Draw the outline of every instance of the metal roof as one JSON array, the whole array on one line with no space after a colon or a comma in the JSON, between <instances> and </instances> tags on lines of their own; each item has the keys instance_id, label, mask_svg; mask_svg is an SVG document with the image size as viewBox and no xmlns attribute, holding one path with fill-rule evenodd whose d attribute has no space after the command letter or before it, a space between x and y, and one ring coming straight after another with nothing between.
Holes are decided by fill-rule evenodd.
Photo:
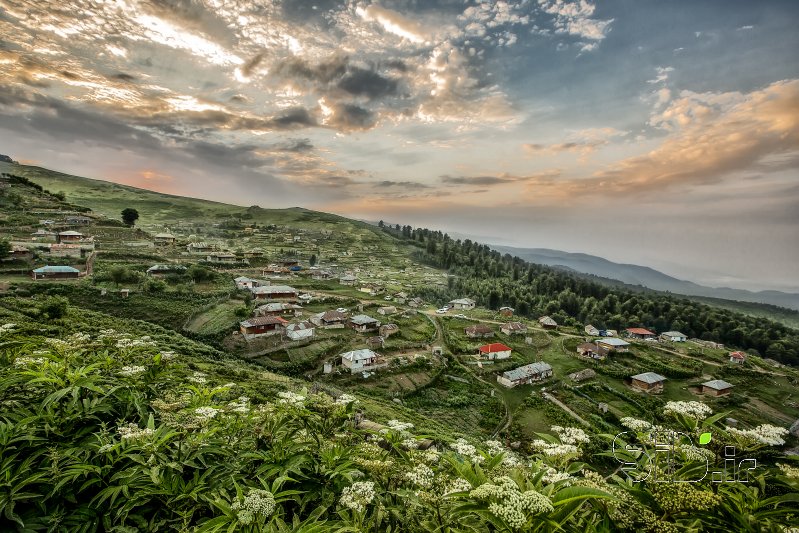
<instances>
[{"instance_id":1,"label":"metal roof","mask_svg":"<svg viewBox=\"0 0 799 533\"><path fill-rule=\"evenodd\" d=\"M491 353L505 351L510 351L511 348L501 343L492 343L479 347L479 351L483 353Z\"/></svg>"},{"instance_id":2,"label":"metal roof","mask_svg":"<svg viewBox=\"0 0 799 533\"><path fill-rule=\"evenodd\" d=\"M79 273L80 271L70 266L51 266L47 265L33 270L33 272L38 273Z\"/></svg>"},{"instance_id":3,"label":"metal roof","mask_svg":"<svg viewBox=\"0 0 799 533\"><path fill-rule=\"evenodd\" d=\"M627 346L629 345L629 343L621 339L613 337L606 337L604 338L598 339L594 342L598 343L605 344L616 347Z\"/></svg>"},{"instance_id":4,"label":"metal roof","mask_svg":"<svg viewBox=\"0 0 799 533\"><path fill-rule=\"evenodd\" d=\"M644 382L650 384L661 382L666 380L665 377L653 372L646 372L631 377L633 379Z\"/></svg>"},{"instance_id":5,"label":"metal roof","mask_svg":"<svg viewBox=\"0 0 799 533\"><path fill-rule=\"evenodd\" d=\"M370 359L377 357L376 353L369 349L361 349L347 352L341 354L342 359L346 359L353 362Z\"/></svg>"},{"instance_id":6,"label":"metal roof","mask_svg":"<svg viewBox=\"0 0 799 533\"><path fill-rule=\"evenodd\" d=\"M733 385L723 380L718 379L712 380L701 384L706 387L711 388L715 390L722 390L734 387Z\"/></svg>"},{"instance_id":7,"label":"metal roof","mask_svg":"<svg viewBox=\"0 0 799 533\"><path fill-rule=\"evenodd\" d=\"M669 331L667 332L661 333L661 336L674 337L687 337L686 335L678 331Z\"/></svg>"},{"instance_id":8,"label":"metal roof","mask_svg":"<svg viewBox=\"0 0 799 533\"><path fill-rule=\"evenodd\" d=\"M294 288L289 286L279 285L265 285L267 286L256 287L250 290L254 293L257 294L263 293L266 294L292 293L298 293L298 290Z\"/></svg>"},{"instance_id":9,"label":"metal roof","mask_svg":"<svg viewBox=\"0 0 799 533\"><path fill-rule=\"evenodd\" d=\"M352 317L350 320L353 324L361 325L374 323L379 321L373 318L363 314L359 314Z\"/></svg>"},{"instance_id":10,"label":"metal roof","mask_svg":"<svg viewBox=\"0 0 799 533\"><path fill-rule=\"evenodd\" d=\"M552 371L552 367L548 363L542 362L537 362L535 363L529 364L503 373L503 377L511 381L517 381L534 375L541 374L548 371Z\"/></svg>"},{"instance_id":11,"label":"metal roof","mask_svg":"<svg viewBox=\"0 0 799 533\"><path fill-rule=\"evenodd\" d=\"M280 317L270 316L266 316L260 317L251 318L240 323L243 327L249 327L274 324L285 324L288 322L286 320Z\"/></svg>"}]
</instances>

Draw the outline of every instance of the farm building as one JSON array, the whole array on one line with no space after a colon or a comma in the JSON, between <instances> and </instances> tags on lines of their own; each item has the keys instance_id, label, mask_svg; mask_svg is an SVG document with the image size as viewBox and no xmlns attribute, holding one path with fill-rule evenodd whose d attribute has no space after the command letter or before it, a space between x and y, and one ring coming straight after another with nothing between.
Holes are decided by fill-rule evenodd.
<instances>
[{"instance_id":1,"label":"farm building","mask_svg":"<svg viewBox=\"0 0 799 533\"><path fill-rule=\"evenodd\" d=\"M194 242L187 245L187 252L195 254L202 254L210 252L216 248L214 246L208 243L204 242Z\"/></svg>"},{"instance_id":2,"label":"farm building","mask_svg":"<svg viewBox=\"0 0 799 533\"><path fill-rule=\"evenodd\" d=\"M376 311L380 314L384 316L391 315L397 313L397 308L394 306L383 306L385 307L381 307Z\"/></svg>"},{"instance_id":3,"label":"farm building","mask_svg":"<svg viewBox=\"0 0 799 533\"><path fill-rule=\"evenodd\" d=\"M513 308L506 306L504 306L499 308L499 314L503 317L507 318L513 316L515 310Z\"/></svg>"},{"instance_id":4,"label":"farm building","mask_svg":"<svg viewBox=\"0 0 799 533\"><path fill-rule=\"evenodd\" d=\"M526 334L528 330L527 326L525 324L518 322L511 322L504 324L500 327L500 331L504 334L508 335L521 334Z\"/></svg>"},{"instance_id":5,"label":"farm building","mask_svg":"<svg viewBox=\"0 0 799 533\"><path fill-rule=\"evenodd\" d=\"M538 319L540 326L544 329L556 329L558 326L557 322L549 316L544 316Z\"/></svg>"},{"instance_id":6,"label":"farm building","mask_svg":"<svg viewBox=\"0 0 799 533\"><path fill-rule=\"evenodd\" d=\"M492 337L494 333L490 326L483 324L474 324L476 325L469 326L464 329L465 335L470 338L485 338Z\"/></svg>"},{"instance_id":7,"label":"farm building","mask_svg":"<svg viewBox=\"0 0 799 533\"><path fill-rule=\"evenodd\" d=\"M54 232L39 228L36 232L32 233L33 240L40 241L54 242L57 240L58 234Z\"/></svg>"},{"instance_id":8,"label":"farm building","mask_svg":"<svg viewBox=\"0 0 799 533\"><path fill-rule=\"evenodd\" d=\"M250 250L244 252L244 257L251 258L259 258L263 256L264 252L260 250Z\"/></svg>"},{"instance_id":9,"label":"farm building","mask_svg":"<svg viewBox=\"0 0 799 533\"><path fill-rule=\"evenodd\" d=\"M83 238L83 234L79 232L70 230L58 233L58 243L73 243L80 242Z\"/></svg>"},{"instance_id":10,"label":"farm building","mask_svg":"<svg viewBox=\"0 0 799 533\"><path fill-rule=\"evenodd\" d=\"M293 287L282 285L263 285L265 286L254 287L250 290L256 300L278 300L290 302L295 302L299 295L299 291Z\"/></svg>"},{"instance_id":11,"label":"farm building","mask_svg":"<svg viewBox=\"0 0 799 533\"><path fill-rule=\"evenodd\" d=\"M386 338L394 334L399 333L399 325L392 323L388 323L390 324L385 324L381 325L379 329L379 333L381 336Z\"/></svg>"},{"instance_id":12,"label":"farm building","mask_svg":"<svg viewBox=\"0 0 799 533\"><path fill-rule=\"evenodd\" d=\"M352 317L349 321L349 327L360 333L364 333L377 330L380 326L380 322L378 320L363 314L359 314Z\"/></svg>"},{"instance_id":13,"label":"farm building","mask_svg":"<svg viewBox=\"0 0 799 533\"><path fill-rule=\"evenodd\" d=\"M31 271L32 280L53 279L75 279L80 277L80 271L77 269L70 266L52 266L46 265L46 266L35 269Z\"/></svg>"},{"instance_id":14,"label":"farm building","mask_svg":"<svg viewBox=\"0 0 799 533\"><path fill-rule=\"evenodd\" d=\"M614 351L624 352L628 351L629 343L621 339L614 337L604 337L606 338L597 339L595 342L597 346L605 349L609 351Z\"/></svg>"},{"instance_id":15,"label":"farm building","mask_svg":"<svg viewBox=\"0 0 799 533\"><path fill-rule=\"evenodd\" d=\"M67 215L64 220L65 224L72 225L87 225L91 223L92 219L88 217L79 215Z\"/></svg>"},{"instance_id":16,"label":"farm building","mask_svg":"<svg viewBox=\"0 0 799 533\"><path fill-rule=\"evenodd\" d=\"M241 333L250 336L262 336L273 335L281 333L288 322L284 319L280 317L270 316L264 316L262 317L256 317L240 322L240 329Z\"/></svg>"},{"instance_id":17,"label":"farm building","mask_svg":"<svg viewBox=\"0 0 799 533\"><path fill-rule=\"evenodd\" d=\"M745 353L740 351L729 352L729 362L737 364L741 364L745 362L747 357Z\"/></svg>"},{"instance_id":18,"label":"farm building","mask_svg":"<svg viewBox=\"0 0 799 533\"><path fill-rule=\"evenodd\" d=\"M212 263L229 264L235 263L238 261L235 254L223 252L216 252L218 253L213 253L206 256L206 261Z\"/></svg>"},{"instance_id":19,"label":"farm building","mask_svg":"<svg viewBox=\"0 0 799 533\"><path fill-rule=\"evenodd\" d=\"M155 245L173 245L175 242L175 236L169 233L157 233L153 238Z\"/></svg>"},{"instance_id":20,"label":"farm building","mask_svg":"<svg viewBox=\"0 0 799 533\"><path fill-rule=\"evenodd\" d=\"M356 281L357 283L357 279L354 275L350 274L345 274L339 278L339 284L350 286L355 285Z\"/></svg>"},{"instance_id":21,"label":"farm building","mask_svg":"<svg viewBox=\"0 0 799 533\"><path fill-rule=\"evenodd\" d=\"M629 338L645 340L648 339L654 339L658 336L655 333L644 328L627 328L625 331Z\"/></svg>"},{"instance_id":22,"label":"farm building","mask_svg":"<svg viewBox=\"0 0 799 533\"><path fill-rule=\"evenodd\" d=\"M521 385L528 384L542 380L552 376L552 367L548 363L542 362L536 362L512 370L506 371L501 375L497 377L497 382L508 388L512 388Z\"/></svg>"},{"instance_id":23,"label":"farm building","mask_svg":"<svg viewBox=\"0 0 799 533\"><path fill-rule=\"evenodd\" d=\"M370 349L361 349L342 353L341 355L342 365L350 370L351 374L370 369L380 364L381 360L380 356Z\"/></svg>"},{"instance_id":24,"label":"farm building","mask_svg":"<svg viewBox=\"0 0 799 533\"><path fill-rule=\"evenodd\" d=\"M291 303L285 302L271 302L257 307L255 311L255 316L301 316L303 309L301 306Z\"/></svg>"},{"instance_id":25,"label":"farm building","mask_svg":"<svg viewBox=\"0 0 799 533\"><path fill-rule=\"evenodd\" d=\"M708 381L702 384L702 393L714 396L720 396L728 394L732 391L733 385L723 380L718 379L714 380Z\"/></svg>"},{"instance_id":26,"label":"farm building","mask_svg":"<svg viewBox=\"0 0 799 533\"><path fill-rule=\"evenodd\" d=\"M148 268L146 272L149 275L155 277L164 276L168 274L182 274L187 270L187 266L176 264L157 264Z\"/></svg>"},{"instance_id":27,"label":"farm building","mask_svg":"<svg viewBox=\"0 0 799 533\"><path fill-rule=\"evenodd\" d=\"M292 273L287 267L283 267L275 264L271 264L266 267L262 269L262 276L269 277L289 277Z\"/></svg>"},{"instance_id":28,"label":"farm building","mask_svg":"<svg viewBox=\"0 0 799 533\"><path fill-rule=\"evenodd\" d=\"M665 377L653 372L645 372L631 377L631 383L633 387L648 392L659 393L663 391L664 383L666 379Z\"/></svg>"},{"instance_id":29,"label":"farm building","mask_svg":"<svg viewBox=\"0 0 799 533\"><path fill-rule=\"evenodd\" d=\"M459 299L456 299L449 302L449 304L453 309L462 310L471 310L475 308L476 302L469 298L463 298Z\"/></svg>"},{"instance_id":30,"label":"farm building","mask_svg":"<svg viewBox=\"0 0 799 533\"><path fill-rule=\"evenodd\" d=\"M234 279L235 284L237 289L249 289L260 286L260 281L244 276L241 276Z\"/></svg>"},{"instance_id":31,"label":"farm building","mask_svg":"<svg viewBox=\"0 0 799 533\"><path fill-rule=\"evenodd\" d=\"M585 326L584 330L587 335L595 337L600 335L600 330L595 327L594 326L589 324Z\"/></svg>"},{"instance_id":32,"label":"farm building","mask_svg":"<svg viewBox=\"0 0 799 533\"><path fill-rule=\"evenodd\" d=\"M332 310L314 315L310 318L311 322L320 327L326 329L344 328L348 318L346 314L333 310Z\"/></svg>"},{"instance_id":33,"label":"farm building","mask_svg":"<svg viewBox=\"0 0 799 533\"><path fill-rule=\"evenodd\" d=\"M602 360L606 357L609 350L594 343L583 343L578 345L576 350L581 356L588 357L593 359Z\"/></svg>"},{"instance_id":34,"label":"farm building","mask_svg":"<svg viewBox=\"0 0 799 533\"><path fill-rule=\"evenodd\" d=\"M315 270L312 274L312 278L315 280L327 280L333 278L333 273L329 270Z\"/></svg>"},{"instance_id":35,"label":"farm building","mask_svg":"<svg viewBox=\"0 0 799 533\"><path fill-rule=\"evenodd\" d=\"M504 344L500 343L491 343L478 348L478 353L481 359L496 360L506 359L510 357L512 352L511 348Z\"/></svg>"},{"instance_id":36,"label":"farm building","mask_svg":"<svg viewBox=\"0 0 799 533\"><path fill-rule=\"evenodd\" d=\"M660 339L669 341L674 342L687 342L687 336L679 331L669 331L660 334Z\"/></svg>"},{"instance_id":37,"label":"farm building","mask_svg":"<svg viewBox=\"0 0 799 533\"><path fill-rule=\"evenodd\" d=\"M313 324L307 321L288 324L285 328L285 332L287 337L292 340L301 340L311 338L314 336L315 328Z\"/></svg>"}]
</instances>

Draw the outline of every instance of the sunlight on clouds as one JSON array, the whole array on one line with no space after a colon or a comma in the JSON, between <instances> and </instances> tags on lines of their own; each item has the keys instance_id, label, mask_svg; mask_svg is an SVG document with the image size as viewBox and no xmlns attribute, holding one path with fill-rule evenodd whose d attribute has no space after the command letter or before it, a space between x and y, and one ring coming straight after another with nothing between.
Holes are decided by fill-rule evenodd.
<instances>
[{"instance_id":1,"label":"sunlight on clouds","mask_svg":"<svg viewBox=\"0 0 799 533\"><path fill-rule=\"evenodd\" d=\"M415 43L421 43L425 41L424 34L419 24L411 20L397 12L380 6L375 3L365 8L358 6L355 12L362 18L367 21L374 21L380 24L385 30L398 36L409 40Z\"/></svg>"},{"instance_id":2,"label":"sunlight on clouds","mask_svg":"<svg viewBox=\"0 0 799 533\"><path fill-rule=\"evenodd\" d=\"M223 66L228 65L238 65L243 64L244 60L234 54L228 52L219 45L200 36L193 34L178 27L169 22L154 16L145 14L139 14L134 19L144 30L145 36L154 42L177 49L181 49L204 58L217 65Z\"/></svg>"}]
</instances>

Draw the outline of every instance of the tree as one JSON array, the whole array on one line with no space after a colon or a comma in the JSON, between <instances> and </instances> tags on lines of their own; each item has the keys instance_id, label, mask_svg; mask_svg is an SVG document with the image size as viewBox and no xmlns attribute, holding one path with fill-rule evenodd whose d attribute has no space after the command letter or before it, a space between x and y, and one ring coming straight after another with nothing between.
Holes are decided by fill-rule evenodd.
<instances>
[{"instance_id":1,"label":"tree","mask_svg":"<svg viewBox=\"0 0 799 533\"><path fill-rule=\"evenodd\" d=\"M121 213L122 221L127 225L132 227L139 218L139 214L137 210L132 208L125 208Z\"/></svg>"},{"instance_id":2,"label":"tree","mask_svg":"<svg viewBox=\"0 0 799 533\"><path fill-rule=\"evenodd\" d=\"M6 257L10 254L12 248L10 242L7 240L3 240L1 241L0 242L0 259L2 259Z\"/></svg>"},{"instance_id":3,"label":"tree","mask_svg":"<svg viewBox=\"0 0 799 533\"><path fill-rule=\"evenodd\" d=\"M123 282L129 279L130 273L128 269L123 266L119 265L115 266L110 270L109 275L110 278L117 286Z\"/></svg>"},{"instance_id":4,"label":"tree","mask_svg":"<svg viewBox=\"0 0 799 533\"><path fill-rule=\"evenodd\" d=\"M313 253L310 257L309 262L310 266L315 266L315 265L317 261L317 256L314 254Z\"/></svg>"},{"instance_id":5,"label":"tree","mask_svg":"<svg viewBox=\"0 0 799 533\"><path fill-rule=\"evenodd\" d=\"M58 319L65 316L69 307L69 302L66 298L59 296L55 296L49 298L43 302L39 308L40 315L50 319Z\"/></svg>"},{"instance_id":6,"label":"tree","mask_svg":"<svg viewBox=\"0 0 799 533\"><path fill-rule=\"evenodd\" d=\"M385 224L383 220L380 220L378 224L378 227L383 228L385 227Z\"/></svg>"}]
</instances>

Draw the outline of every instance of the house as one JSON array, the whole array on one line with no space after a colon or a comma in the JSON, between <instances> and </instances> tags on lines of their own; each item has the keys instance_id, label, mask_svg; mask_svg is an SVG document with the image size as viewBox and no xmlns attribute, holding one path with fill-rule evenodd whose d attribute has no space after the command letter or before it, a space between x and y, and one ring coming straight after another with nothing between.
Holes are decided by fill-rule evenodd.
<instances>
[{"instance_id":1,"label":"house","mask_svg":"<svg viewBox=\"0 0 799 533\"><path fill-rule=\"evenodd\" d=\"M295 304L284 302L271 302L257 307L254 313L257 316L271 316L269 315L277 316L281 315L288 316L301 316L303 308L300 306Z\"/></svg>"},{"instance_id":2,"label":"house","mask_svg":"<svg viewBox=\"0 0 799 533\"><path fill-rule=\"evenodd\" d=\"M361 349L343 353L341 355L342 365L350 370L352 374L373 368L381 363L381 357L370 349Z\"/></svg>"},{"instance_id":3,"label":"house","mask_svg":"<svg viewBox=\"0 0 799 533\"><path fill-rule=\"evenodd\" d=\"M385 338L389 337L394 334L399 333L400 330L398 325L393 323L385 324L380 326L379 331L380 336Z\"/></svg>"},{"instance_id":4,"label":"house","mask_svg":"<svg viewBox=\"0 0 799 533\"><path fill-rule=\"evenodd\" d=\"M629 338L644 340L652 339L656 339L657 334L644 328L627 328L625 331Z\"/></svg>"},{"instance_id":5,"label":"house","mask_svg":"<svg viewBox=\"0 0 799 533\"><path fill-rule=\"evenodd\" d=\"M415 297L408 301L408 305L413 308L417 308L420 307L424 305L424 301L419 297Z\"/></svg>"},{"instance_id":6,"label":"house","mask_svg":"<svg viewBox=\"0 0 799 533\"><path fill-rule=\"evenodd\" d=\"M474 324L476 325L469 326L464 329L465 335L470 338L486 338L494 336L494 332L488 325L482 324Z\"/></svg>"},{"instance_id":7,"label":"house","mask_svg":"<svg viewBox=\"0 0 799 533\"><path fill-rule=\"evenodd\" d=\"M231 253L225 252L216 252L206 256L206 261L211 263L232 264L238 261L235 255Z\"/></svg>"},{"instance_id":8,"label":"house","mask_svg":"<svg viewBox=\"0 0 799 533\"><path fill-rule=\"evenodd\" d=\"M204 254L213 251L216 247L206 242L193 242L187 245L187 252L194 254Z\"/></svg>"},{"instance_id":9,"label":"house","mask_svg":"<svg viewBox=\"0 0 799 533\"><path fill-rule=\"evenodd\" d=\"M286 277L291 275L291 271L287 267L283 267L275 264L271 264L266 267L262 269L262 276L269 277Z\"/></svg>"},{"instance_id":10,"label":"house","mask_svg":"<svg viewBox=\"0 0 799 533\"><path fill-rule=\"evenodd\" d=\"M737 364L742 364L746 361L747 355L743 352L739 351L729 352L729 362Z\"/></svg>"},{"instance_id":11,"label":"house","mask_svg":"<svg viewBox=\"0 0 799 533\"><path fill-rule=\"evenodd\" d=\"M279 334L283 331L288 322L284 319L280 317L270 316L264 316L262 317L256 317L240 322L240 330L242 334L250 336L265 336Z\"/></svg>"},{"instance_id":12,"label":"house","mask_svg":"<svg viewBox=\"0 0 799 533\"><path fill-rule=\"evenodd\" d=\"M606 337L599 339L595 340L596 345L609 351L613 351L624 352L628 351L629 343L621 339L614 337Z\"/></svg>"},{"instance_id":13,"label":"house","mask_svg":"<svg viewBox=\"0 0 799 533\"><path fill-rule=\"evenodd\" d=\"M46 265L46 266L35 269L31 271L32 280L51 279L76 279L80 277L80 270L77 269L70 266L52 266Z\"/></svg>"},{"instance_id":14,"label":"house","mask_svg":"<svg viewBox=\"0 0 799 533\"><path fill-rule=\"evenodd\" d=\"M476 302L469 298L462 298L460 299L456 299L449 302L451 308L459 310L471 310L475 308Z\"/></svg>"},{"instance_id":15,"label":"house","mask_svg":"<svg viewBox=\"0 0 799 533\"><path fill-rule=\"evenodd\" d=\"M38 241L43 241L54 242L57 240L58 234L54 232L39 228L36 232L32 233L33 240Z\"/></svg>"},{"instance_id":16,"label":"house","mask_svg":"<svg viewBox=\"0 0 799 533\"><path fill-rule=\"evenodd\" d=\"M237 289L251 289L260 286L260 281L244 276L241 276L234 279L235 284Z\"/></svg>"},{"instance_id":17,"label":"house","mask_svg":"<svg viewBox=\"0 0 799 533\"><path fill-rule=\"evenodd\" d=\"M521 334L526 334L528 330L527 326L525 324L518 322L511 322L504 324L500 327L500 331L504 334L508 335Z\"/></svg>"},{"instance_id":18,"label":"house","mask_svg":"<svg viewBox=\"0 0 799 533\"><path fill-rule=\"evenodd\" d=\"M557 322L549 316L544 316L538 319L540 326L544 329L549 329L547 330L556 329L558 326Z\"/></svg>"},{"instance_id":19,"label":"house","mask_svg":"<svg viewBox=\"0 0 799 533\"><path fill-rule=\"evenodd\" d=\"M552 376L552 367L548 363L542 362L536 362L512 370L506 371L501 375L497 377L497 382L508 388L512 388L521 385L528 384L542 380Z\"/></svg>"},{"instance_id":20,"label":"house","mask_svg":"<svg viewBox=\"0 0 799 533\"><path fill-rule=\"evenodd\" d=\"M585 369L573 373L568 376L571 380L579 383L580 382L596 377L596 372L592 369Z\"/></svg>"},{"instance_id":21,"label":"house","mask_svg":"<svg viewBox=\"0 0 799 533\"><path fill-rule=\"evenodd\" d=\"M599 336L601 336L600 331L600 330L595 327L594 326L589 324L585 326L584 330L586 334L586 335L594 337Z\"/></svg>"},{"instance_id":22,"label":"house","mask_svg":"<svg viewBox=\"0 0 799 533\"><path fill-rule=\"evenodd\" d=\"M79 258L85 254L80 244L62 244L54 243L49 246L48 254L55 257L66 257Z\"/></svg>"},{"instance_id":23,"label":"house","mask_svg":"<svg viewBox=\"0 0 799 533\"><path fill-rule=\"evenodd\" d=\"M71 225L87 225L91 223L92 219L88 217L79 215L70 215L66 216L64 220L66 224Z\"/></svg>"},{"instance_id":24,"label":"house","mask_svg":"<svg viewBox=\"0 0 799 533\"><path fill-rule=\"evenodd\" d=\"M702 393L717 397L728 394L732 391L733 385L723 380L717 379L706 382L702 384Z\"/></svg>"},{"instance_id":25,"label":"house","mask_svg":"<svg viewBox=\"0 0 799 533\"><path fill-rule=\"evenodd\" d=\"M592 343L583 343L578 345L576 350L581 356L588 357L593 359L602 360L607 356L609 350L596 344Z\"/></svg>"},{"instance_id":26,"label":"house","mask_svg":"<svg viewBox=\"0 0 799 533\"><path fill-rule=\"evenodd\" d=\"M169 233L158 233L154 235L153 241L157 245L171 245L175 244L175 236Z\"/></svg>"},{"instance_id":27,"label":"house","mask_svg":"<svg viewBox=\"0 0 799 533\"><path fill-rule=\"evenodd\" d=\"M385 341L384 337L380 336L374 336L366 339L366 343L369 348L383 348Z\"/></svg>"},{"instance_id":28,"label":"house","mask_svg":"<svg viewBox=\"0 0 799 533\"><path fill-rule=\"evenodd\" d=\"M317 270L312 273L312 278L315 280L327 280L333 278L333 273L329 270Z\"/></svg>"},{"instance_id":29,"label":"house","mask_svg":"<svg viewBox=\"0 0 799 533\"><path fill-rule=\"evenodd\" d=\"M310 322L304 321L302 322L292 323L285 326L285 333L288 338L292 340L300 340L313 338L315 331L315 326Z\"/></svg>"},{"instance_id":30,"label":"house","mask_svg":"<svg viewBox=\"0 0 799 533\"><path fill-rule=\"evenodd\" d=\"M250 250L244 252L244 257L251 258L259 258L263 256L265 252L258 250Z\"/></svg>"},{"instance_id":31,"label":"house","mask_svg":"<svg viewBox=\"0 0 799 533\"><path fill-rule=\"evenodd\" d=\"M77 231L70 230L68 231L58 232L58 243L74 243L79 242L83 239L83 234Z\"/></svg>"},{"instance_id":32,"label":"house","mask_svg":"<svg viewBox=\"0 0 799 533\"><path fill-rule=\"evenodd\" d=\"M339 278L339 283L343 285L351 286L355 285L357 279L354 275L350 274L345 274Z\"/></svg>"},{"instance_id":33,"label":"house","mask_svg":"<svg viewBox=\"0 0 799 533\"><path fill-rule=\"evenodd\" d=\"M659 393L663 391L664 383L666 379L665 377L653 372L645 372L631 377L631 383L634 388L647 392Z\"/></svg>"},{"instance_id":34,"label":"house","mask_svg":"<svg viewBox=\"0 0 799 533\"><path fill-rule=\"evenodd\" d=\"M168 274L183 274L187 270L186 266L178 264L157 264L152 266L147 269L146 273L151 276L156 277L164 276Z\"/></svg>"},{"instance_id":35,"label":"house","mask_svg":"<svg viewBox=\"0 0 799 533\"><path fill-rule=\"evenodd\" d=\"M687 342L687 336L678 331L669 331L660 334L660 339L673 342Z\"/></svg>"},{"instance_id":36,"label":"house","mask_svg":"<svg viewBox=\"0 0 799 533\"><path fill-rule=\"evenodd\" d=\"M511 355L511 348L504 344L500 343L491 343L478 348L478 353L481 359L495 360L508 359Z\"/></svg>"},{"instance_id":37,"label":"house","mask_svg":"<svg viewBox=\"0 0 799 533\"><path fill-rule=\"evenodd\" d=\"M332 310L314 315L310 318L311 322L320 327L326 329L331 329L344 328L347 321L347 315L343 313L333 310Z\"/></svg>"},{"instance_id":38,"label":"house","mask_svg":"<svg viewBox=\"0 0 799 533\"><path fill-rule=\"evenodd\" d=\"M288 268L299 266L299 261L295 259L293 259L286 258L278 261L279 265Z\"/></svg>"},{"instance_id":39,"label":"house","mask_svg":"<svg viewBox=\"0 0 799 533\"><path fill-rule=\"evenodd\" d=\"M299 291L293 287L282 285L265 285L263 286L253 287L250 290L256 300L277 300L291 302L295 302L299 295Z\"/></svg>"},{"instance_id":40,"label":"house","mask_svg":"<svg viewBox=\"0 0 799 533\"><path fill-rule=\"evenodd\" d=\"M612 329L608 329L606 330L600 330L599 332L599 336L606 337L617 337L618 335L617 331Z\"/></svg>"},{"instance_id":41,"label":"house","mask_svg":"<svg viewBox=\"0 0 799 533\"><path fill-rule=\"evenodd\" d=\"M32 252L30 249L16 245L13 245L10 252L9 257L11 259L28 259L32 257Z\"/></svg>"},{"instance_id":42,"label":"house","mask_svg":"<svg viewBox=\"0 0 799 533\"><path fill-rule=\"evenodd\" d=\"M380 323L378 320L363 314L352 316L349 321L349 327L360 333L365 333L371 331L375 331L379 329Z\"/></svg>"},{"instance_id":43,"label":"house","mask_svg":"<svg viewBox=\"0 0 799 533\"><path fill-rule=\"evenodd\" d=\"M385 316L397 313L397 308L394 306L383 306L385 307L381 307L376 311L381 315Z\"/></svg>"},{"instance_id":44,"label":"house","mask_svg":"<svg viewBox=\"0 0 799 533\"><path fill-rule=\"evenodd\" d=\"M508 318L513 316L515 310L513 308L506 306L504 306L499 309L499 315L503 317Z\"/></svg>"}]
</instances>

